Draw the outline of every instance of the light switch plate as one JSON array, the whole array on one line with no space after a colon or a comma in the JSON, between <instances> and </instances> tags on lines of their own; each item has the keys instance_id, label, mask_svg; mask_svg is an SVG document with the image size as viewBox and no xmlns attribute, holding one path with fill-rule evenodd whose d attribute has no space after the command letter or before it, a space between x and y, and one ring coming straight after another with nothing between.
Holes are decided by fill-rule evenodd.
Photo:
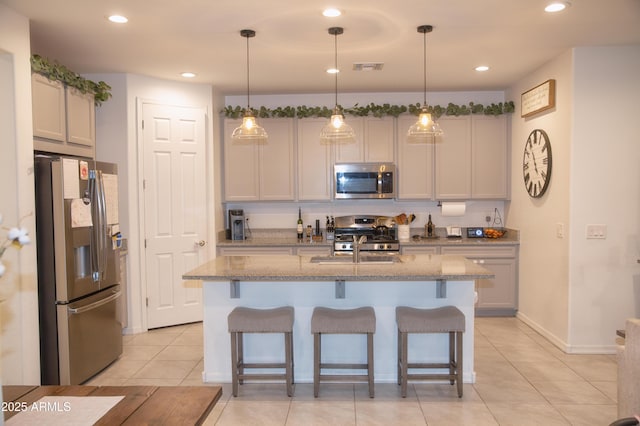
<instances>
[{"instance_id":1,"label":"light switch plate","mask_svg":"<svg viewBox=\"0 0 640 426\"><path fill-rule=\"evenodd\" d=\"M586 239L606 239L607 226L603 224L590 224L586 226Z\"/></svg>"}]
</instances>

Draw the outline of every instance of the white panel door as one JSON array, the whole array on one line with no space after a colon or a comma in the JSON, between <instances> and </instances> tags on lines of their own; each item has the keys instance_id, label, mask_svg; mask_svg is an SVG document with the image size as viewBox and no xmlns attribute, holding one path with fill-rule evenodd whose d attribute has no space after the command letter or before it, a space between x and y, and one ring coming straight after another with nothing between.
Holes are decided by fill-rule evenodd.
<instances>
[{"instance_id":1,"label":"white panel door","mask_svg":"<svg viewBox=\"0 0 640 426\"><path fill-rule=\"evenodd\" d=\"M206 237L207 233L206 218L205 139L205 113L203 109L150 104L142 105L143 114L144 172L144 219L146 252L145 256L148 329L202 320L202 296L200 282L183 281L182 274L196 267L207 258Z\"/></svg>"}]
</instances>

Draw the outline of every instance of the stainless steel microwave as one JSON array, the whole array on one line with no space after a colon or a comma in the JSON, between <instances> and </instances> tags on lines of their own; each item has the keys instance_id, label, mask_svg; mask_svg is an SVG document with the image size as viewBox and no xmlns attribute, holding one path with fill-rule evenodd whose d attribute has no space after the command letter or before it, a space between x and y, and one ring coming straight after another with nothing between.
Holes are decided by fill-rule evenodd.
<instances>
[{"instance_id":1,"label":"stainless steel microwave","mask_svg":"<svg viewBox=\"0 0 640 426\"><path fill-rule=\"evenodd\" d=\"M395 180L396 168L394 164L388 163L351 163L349 164L336 164L334 167L334 177L335 199L388 199L395 198Z\"/></svg>"}]
</instances>

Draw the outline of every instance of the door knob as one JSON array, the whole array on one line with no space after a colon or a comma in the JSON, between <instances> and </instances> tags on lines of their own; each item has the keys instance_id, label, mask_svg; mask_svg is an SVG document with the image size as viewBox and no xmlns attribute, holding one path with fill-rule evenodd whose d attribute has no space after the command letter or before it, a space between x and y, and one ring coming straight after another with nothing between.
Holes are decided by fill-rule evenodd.
<instances>
[{"instance_id":1,"label":"door knob","mask_svg":"<svg viewBox=\"0 0 640 426\"><path fill-rule=\"evenodd\" d=\"M202 240L201 239L198 243L197 241L197 245L201 246L199 247L204 247L206 245L206 241Z\"/></svg>"}]
</instances>

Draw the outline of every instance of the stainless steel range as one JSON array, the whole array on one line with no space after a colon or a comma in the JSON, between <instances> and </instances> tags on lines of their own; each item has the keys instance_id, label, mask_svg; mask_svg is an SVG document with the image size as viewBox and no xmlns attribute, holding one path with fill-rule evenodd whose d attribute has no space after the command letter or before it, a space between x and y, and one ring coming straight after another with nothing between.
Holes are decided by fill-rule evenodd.
<instances>
[{"instance_id":1,"label":"stainless steel range","mask_svg":"<svg viewBox=\"0 0 640 426\"><path fill-rule=\"evenodd\" d=\"M399 252L399 243L396 236L396 229L392 218L385 216L361 215L355 215L353 216L344 216L335 218L335 231L334 252L337 254L341 253L348 254L353 253L354 241L354 237L358 240L362 235L366 238L359 246L359 251L372 252L395 253Z\"/></svg>"}]
</instances>

